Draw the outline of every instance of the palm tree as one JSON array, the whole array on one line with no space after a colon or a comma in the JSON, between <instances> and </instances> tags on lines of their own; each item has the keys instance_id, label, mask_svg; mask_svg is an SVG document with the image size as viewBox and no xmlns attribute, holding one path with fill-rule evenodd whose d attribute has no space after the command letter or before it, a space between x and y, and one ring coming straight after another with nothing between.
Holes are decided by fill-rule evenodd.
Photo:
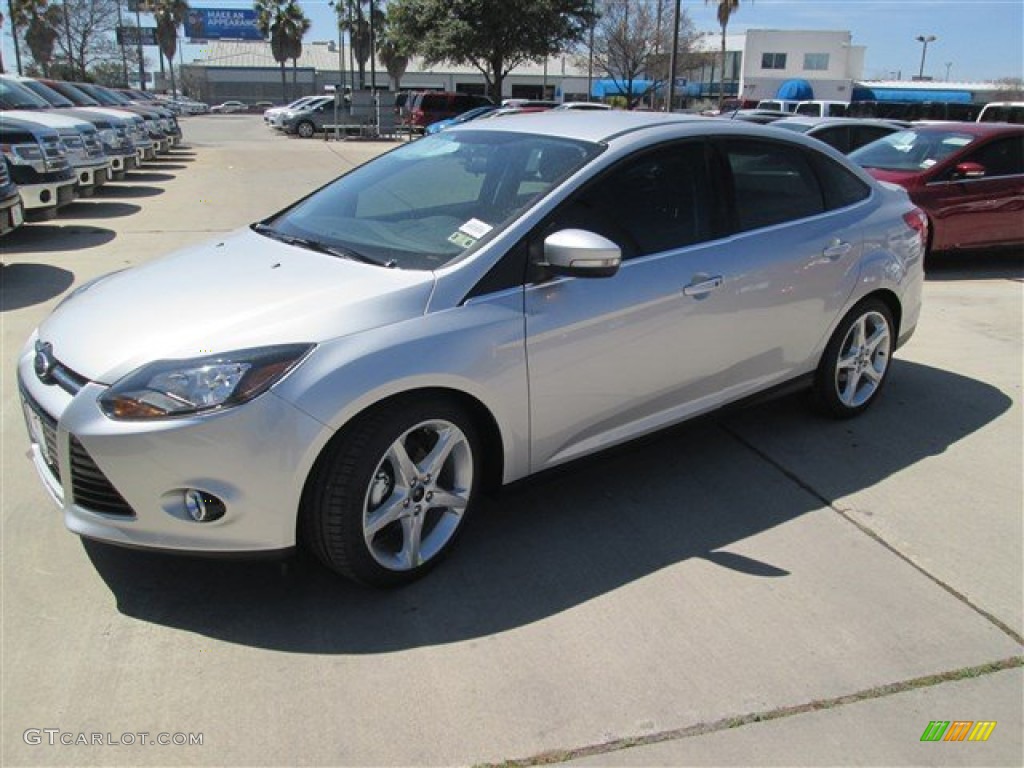
<instances>
[{"instance_id":1,"label":"palm tree","mask_svg":"<svg viewBox=\"0 0 1024 768\"><path fill-rule=\"evenodd\" d=\"M726 52L726 31L731 15L738 11L740 4L740 0L705 0L706 4L713 2L717 4L717 18L722 30L720 61L720 79L719 110L723 109L725 94L724 88L725 82Z\"/></svg>"},{"instance_id":2,"label":"palm tree","mask_svg":"<svg viewBox=\"0 0 1024 768\"><path fill-rule=\"evenodd\" d=\"M52 61L56 41L59 35L58 28L62 22L63 14L59 6L49 6L41 13L34 11L31 15L24 34L25 42L35 62L42 70L44 77L50 77L50 65Z\"/></svg>"},{"instance_id":3,"label":"palm tree","mask_svg":"<svg viewBox=\"0 0 1024 768\"><path fill-rule=\"evenodd\" d=\"M311 26L311 22L305 15L301 8L294 2L290 2L285 11L288 20L287 27L287 44L289 56L293 63L293 96L298 96L297 75L297 60L301 56L303 48L302 43L303 38Z\"/></svg>"},{"instance_id":4,"label":"palm tree","mask_svg":"<svg viewBox=\"0 0 1024 768\"><path fill-rule=\"evenodd\" d=\"M172 93L177 94L173 62L177 49L178 28L184 23L190 8L186 0L156 0L153 8L156 24L156 36L160 51L168 59Z\"/></svg>"},{"instance_id":5,"label":"palm tree","mask_svg":"<svg viewBox=\"0 0 1024 768\"><path fill-rule=\"evenodd\" d=\"M287 102L287 86L285 66L289 58L296 62L302 51L302 39L310 27L310 23L295 0L256 0L254 7L257 13L257 26L265 36L269 36L272 55L281 68L282 90L282 101Z\"/></svg>"},{"instance_id":6,"label":"palm tree","mask_svg":"<svg viewBox=\"0 0 1024 768\"><path fill-rule=\"evenodd\" d=\"M400 91L400 82L406 71L410 60L410 54L391 32L390 27L390 18L386 10L376 26L375 33L377 40L377 51L380 59L387 71L392 83L392 91Z\"/></svg>"},{"instance_id":7,"label":"palm tree","mask_svg":"<svg viewBox=\"0 0 1024 768\"><path fill-rule=\"evenodd\" d=\"M332 5L337 13L340 27L349 33L350 49L358 65L360 88L364 87L366 79L365 73L367 61L370 61L373 69L373 55L380 30L386 22L384 13L374 0L332 0Z\"/></svg>"}]
</instances>

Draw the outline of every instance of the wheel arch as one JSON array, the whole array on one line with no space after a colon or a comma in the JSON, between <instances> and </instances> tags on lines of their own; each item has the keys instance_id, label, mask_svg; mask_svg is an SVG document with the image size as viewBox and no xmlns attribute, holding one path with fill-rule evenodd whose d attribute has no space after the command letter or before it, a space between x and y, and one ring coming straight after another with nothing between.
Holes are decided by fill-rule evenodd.
<instances>
[{"instance_id":1,"label":"wheel arch","mask_svg":"<svg viewBox=\"0 0 1024 768\"><path fill-rule=\"evenodd\" d=\"M362 419L372 413L382 409L400 407L402 402L427 397L443 397L464 409L472 420L480 438L481 464L483 469L482 488L486 491L494 491L502 485L505 456L500 429L497 421L485 404L467 392L447 387L420 387L392 394L368 405L348 419L321 448L303 482L300 507L305 506L311 487L311 482L322 462L326 460L335 446L344 441ZM299 520L303 516L300 508Z\"/></svg>"}]
</instances>

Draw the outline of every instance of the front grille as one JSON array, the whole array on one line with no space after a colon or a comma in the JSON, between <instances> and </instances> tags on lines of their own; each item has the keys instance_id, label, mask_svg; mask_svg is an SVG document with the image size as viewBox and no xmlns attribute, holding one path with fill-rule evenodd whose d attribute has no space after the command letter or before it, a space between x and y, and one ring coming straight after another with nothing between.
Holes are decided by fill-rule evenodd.
<instances>
[{"instance_id":1,"label":"front grille","mask_svg":"<svg viewBox=\"0 0 1024 768\"><path fill-rule=\"evenodd\" d=\"M22 389L22 395L25 403L38 417L42 426L43 436L45 445L39 448L46 448L43 452L44 462L59 484L60 480L60 472L58 464L57 435L57 420L48 413L26 392Z\"/></svg>"},{"instance_id":2,"label":"front grille","mask_svg":"<svg viewBox=\"0 0 1024 768\"><path fill-rule=\"evenodd\" d=\"M93 159L102 159L105 155L103 147L96 132L91 132L84 135L83 142L88 156Z\"/></svg>"},{"instance_id":3,"label":"front grille","mask_svg":"<svg viewBox=\"0 0 1024 768\"><path fill-rule=\"evenodd\" d=\"M60 139L56 136L46 136L41 139L42 145L47 167L50 171L54 171L68 168L69 165L65 149Z\"/></svg>"},{"instance_id":4,"label":"front grille","mask_svg":"<svg viewBox=\"0 0 1024 768\"><path fill-rule=\"evenodd\" d=\"M73 434L70 438L69 450L71 469L71 480L73 500L76 505L97 512L125 517L135 517L134 511L110 482L96 464L85 448Z\"/></svg>"}]
</instances>

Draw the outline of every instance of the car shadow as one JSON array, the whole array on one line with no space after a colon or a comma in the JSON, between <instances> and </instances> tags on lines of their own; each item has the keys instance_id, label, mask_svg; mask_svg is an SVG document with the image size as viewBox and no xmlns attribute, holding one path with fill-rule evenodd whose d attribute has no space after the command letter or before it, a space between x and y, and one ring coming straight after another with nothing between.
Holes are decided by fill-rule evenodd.
<instances>
[{"instance_id":1,"label":"car shadow","mask_svg":"<svg viewBox=\"0 0 1024 768\"><path fill-rule=\"evenodd\" d=\"M808 411L799 396L706 418L512 487L482 503L451 556L426 578L401 589L382 591L361 588L331 574L303 553L279 562L229 562L138 552L87 541L82 545L124 615L234 643L295 653L348 654L383 653L476 639L542 620L695 557L752 578L787 578L790 563L765 563L728 551L731 545L822 507L819 498L800 489L735 436L745 423L770 422L774 435L787 441L819 440L829 454L820 458L842 468L833 498L863 490L952 445L991 422L1011 406L1010 398L989 384L919 364L897 361L884 399L855 422L829 421ZM886 436L895 446L868 462L847 460L858 447L850 432ZM768 487L751 487L753 472ZM942 393L942 398L918 397L929 390ZM774 502L762 502L775 489Z\"/></svg>"},{"instance_id":2,"label":"car shadow","mask_svg":"<svg viewBox=\"0 0 1024 768\"><path fill-rule=\"evenodd\" d=\"M140 171L132 171L126 173L125 182L134 183L138 182L147 183L164 182L176 179L176 175L173 174L146 170L144 169Z\"/></svg>"},{"instance_id":3,"label":"car shadow","mask_svg":"<svg viewBox=\"0 0 1024 768\"><path fill-rule=\"evenodd\" d=\"M1024 280L1024 248L1008 248L950 254L930 254L926 262L926 280L931 281L952 281L998 279Z\"/></svg>"},{"instance_id":4,"label":"car shadow","mask_svg":"<svg viewBox=\"0 0 1024 768\"><path fill-rule=\"evenodd\" d=\"M10 311L40 304L66 291L74 283L74 274L68 270L44 264L16 264L3 264L0 281L0 312Z\"/></svg>"},{"instance_id":5,"label":"car shadow","mask_svg":"<svg viewBox=\"0 0 1024 768\"><path fill-rule=\"evenodd\" d=\"M149 161L145 164L145 168L157 168L161 171L178 171L187 169L188 165L179 164L175 163L175 158L159 158L154 161Z\"/></svg>"},{"instance_id":6,"label":"car shadow","mask_svg":"<svg viewBox=\"0 0 1024 768\"><path fill-rule=\"evenodd\" d=\"M100 198L127 198L129 199L150 197L163 194L165 190L156 186L116 183L107 184L97 190L93 199Z\"/></svg>"},{"instance_id":7,"label":"car shadow","mask_svg":"<svg viewBox=\"0 0 1024 768\"><path fill-rule=\"evenodd\" d=\"M0 252L6 262L12 254L25 253L41 253L57 251L78 250L102 246L116 238L116 232L106 228L77 224L31 223L21 227L0 240Z\"/></svg>"},{"instance_id":8,"label":"car shadow","mask_svg":"<svg viewBox=\"0 0 1024 768\"><path fill-rule=\"evenodd\" d=\"M134 214L142 210L141 206L130 203L100 201L93 198L75 200L61 209L61 215L74 218L99 218L103 219L124 217Z\"/></svg>"}]
</instances>

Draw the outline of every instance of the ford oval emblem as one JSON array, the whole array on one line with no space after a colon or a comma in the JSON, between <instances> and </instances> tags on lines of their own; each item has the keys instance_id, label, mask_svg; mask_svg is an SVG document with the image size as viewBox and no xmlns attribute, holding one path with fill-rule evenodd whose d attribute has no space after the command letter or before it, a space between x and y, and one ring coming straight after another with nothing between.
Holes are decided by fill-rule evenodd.
<instances>
[{"instance_id":1,"label":"ford oval emblem","mask_svg":"<svg viewBox=\"0 0 1024 768\"><path fill-rule=\"evenodd\" d=\"M34 369L39 379L44 383L48 384L53 382L53 372L57 365L57 362L53 355L52 345L48 343L36 342L36 353L34 359Z\"/></svg>"}]
</instances>

